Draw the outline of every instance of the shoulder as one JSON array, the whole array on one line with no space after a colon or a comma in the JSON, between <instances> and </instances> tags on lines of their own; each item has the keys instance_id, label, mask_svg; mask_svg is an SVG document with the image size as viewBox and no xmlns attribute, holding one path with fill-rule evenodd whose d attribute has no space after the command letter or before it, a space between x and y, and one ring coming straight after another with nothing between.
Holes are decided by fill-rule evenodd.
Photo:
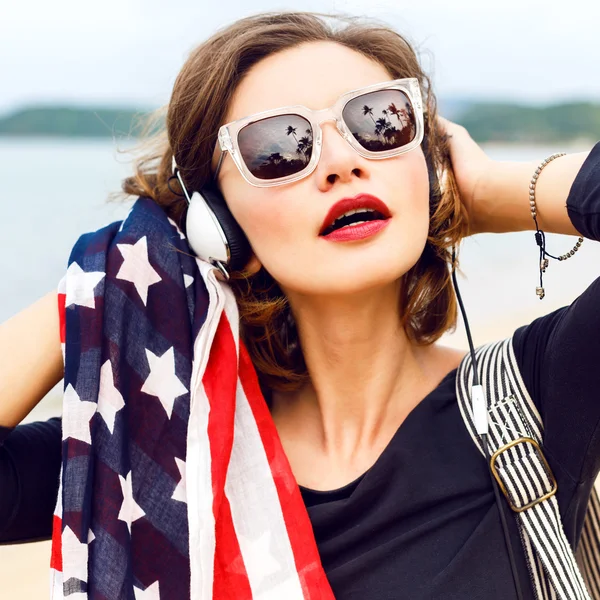
<instances>
[{"instance_id":1,"label":"shoulder","mask_svg":"<svg viewBox=\"0 0 600 600\"><path fill-rule=\"evenodd\" d=\"M600 370L597 366L597 358L600 354L600 312L597 308L600 295L600 277L573 303L543 316L516 330L513 336L513 345L515 356L524 384L540 413L545 430L544 445L550 456L576 481L594 479L600 469L600 404L597 400L600 383Z\"/></svg>"},{"instance_id":2,"label":"shoulder","mask_svg":"<svg viewBox=\"0 0 600 600\"><path fill-rule=\"evenodd\" d=\"M454 370L458 368L462 360L468 353L467 349L451 347L436 343L430 347L430 357L433 373L433 379L440 381L447 375Z\"/></svg>"}]
</instances>

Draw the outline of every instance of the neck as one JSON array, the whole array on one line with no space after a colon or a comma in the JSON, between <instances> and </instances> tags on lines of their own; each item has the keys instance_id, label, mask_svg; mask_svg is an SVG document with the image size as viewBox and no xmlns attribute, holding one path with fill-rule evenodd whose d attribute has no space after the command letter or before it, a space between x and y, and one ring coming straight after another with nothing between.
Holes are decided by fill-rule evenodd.
<instances>
[{"instance_id":1,"label":"neck","mask_svg":"<svg viewBox=\"0 0 600 600\"><path fill-rule=\"evenodd\" d=\"M358 295L339 297L299 297L288 293L310 378L309 383L296 393L275 396L273 417L288 422L297 435L302 435L318 445L322 452L348 462L354 455L385 445L391 435L427 389L432 375L428 359L430 347L418 346L409 340L401 324L398 306L398 284Z\"/></svg>"}]
</instances>

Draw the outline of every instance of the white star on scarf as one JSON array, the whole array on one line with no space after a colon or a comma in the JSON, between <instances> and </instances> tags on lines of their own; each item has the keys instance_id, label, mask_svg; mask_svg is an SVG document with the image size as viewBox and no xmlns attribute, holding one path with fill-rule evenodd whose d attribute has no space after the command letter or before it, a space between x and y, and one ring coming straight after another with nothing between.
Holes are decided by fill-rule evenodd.
<instances>
[{"instance_id":1,"label":"white star on scarf","mask_svg":"<svg viewBox=\"0 0 600 600\"><path fill-rule=\"evenodd\" d=\"M62 534L63 579L66 583L71 577L84 582L87 582L88 573L87 566L88 555L86 542L80 542L76 535L69 526L66 526Z\"/></svg>"},{"instance_id":2,"label":"white star on scarf","mask_svg":"<svg viewBox=\"0 0 600 600\"><path fill-rule=\"evenodd\" d=\"M150 373L143 385L141 391L150 395L157 396L170 419L172 414L175 399L188 391L176 375L175 371L174 348L172 347L159 357L146 348L146 353L150 369Z\"/></svg>"},{"instance_id":3,"label":"white star on scarf","mask_svg":"<svg viewBox=\"0 0 600 600\"><path fill-rule=\"evenodd\" d=\"M192 276L185 274L183 275L184 279L185 287L187 288L194 282L194 278Z\"/></svg>"},{"instance_id":4,"label":"white star on scarf","mask_svg":"<svg viewBox=\"0 0 600 600\"><path fill-rule=\"evenodd\" d=\"M135 600L160 600L159 585L159 581L156 581L151 585L144 590L139 589L134 586Z\"/></svg>"},{"instance_id":5,"label":"white star on scarf","mask_svg":"<svg viewBox=\"0 0 600 600\"><path fill-rule=\"evenodd\" d=\"M98 400L98 411L103 418L112 435L114 432L114 426L116 413L126 405L121 394L114 384L114 378L110 360L107 360L101 368L100 373L100 384Z\"/></svg>"},{"instance_id":6,"label":"white star on scarf","mask_svg":"<svg viewBox=\"0 0 600 600\"><path fill-rule=\"evenodd\" d=\"M62 428L63 426L63 440L69 438L76 439L91 444L90 422L97 409L97 404L93 402L82 401L73 386L69 384L64 392L63 413Z\"/></svg>"},{"instance_id":7,"label":"white star on scarf","mask_svg":"<svg viewBox=\"0 0 600 600\"><path fill-rule=\"evenodd\" d=\"M186 463L182 460L175 456L175 460L180 473L181 478L176 487L171 497L172 499L177 500L183 502L187 502L186 487L186 478L185 473Z\"/></svg>"},{"instance_id":8,"label":"white star on scarf","mask_svg":"<svg viewBox=\"0 0 600 600\"><path fill-rule=\"evenodd\" d=\"M91 528L90 528L88 532L88 544L91 544L96 538Z\"/></svg>"},{"instance_id":9,"label":"white star on scarf","mask_svg":"<svg viewBox=\"0 0 600 600\"><path fill-rule=\"evenodd\" d=\"M252 573L253 586L259 587L264 579L280 570L281 565L271 553L270 548L270 544L271 532L267 530L258 538L254 540L250 539L245 536L238 534L240 545L243 549L243 559L248 573Z\"/></svg>"},{"instance_id":10,"label":"white star on scarf","mask_svg":"<svg viewBox=\"0 0 600 600\"><path fill-rule=\"evenodd\" d=\"M147 245L147 238L145 235L134 244L116 244L123 257L124 261L115 277L133 283L144 305L147 305L148 287L163 280L152 266L149 261Z\"/></svg>"},{"instance_id":11,"label":"white star on scarf","mask_svg":"<svg viewBox=\"0 0 600 600\"><path fill-rule=\"evenodd\" d=\"M132 481L132 472L130 471L125 479L120 474L119 476L123 497L122 505L118 516L118 520L122 520L126 523L130 533L131 533L131 523L146 515L145 513L133 498Z\"/></svg>"},{"instance_id":12,"label":"white star on scarf","mask_svg":"<svg viewBox=\"0 0 600 600\"><path fill-rule=\"evenodd\" d=\"M68 268L66 278L66 295L65 308L74 304L91 308L95 308L94 288L105 276L105 272L84 272L75 261Z\"/></svg>"}]
</instances>

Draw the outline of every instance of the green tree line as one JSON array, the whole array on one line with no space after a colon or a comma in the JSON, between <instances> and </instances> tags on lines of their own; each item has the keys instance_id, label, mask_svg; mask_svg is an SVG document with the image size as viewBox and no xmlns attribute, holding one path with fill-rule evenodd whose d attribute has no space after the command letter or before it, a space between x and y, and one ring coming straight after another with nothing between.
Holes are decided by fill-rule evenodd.
<instances>
[{"instance_id":1,"label":"green tree line","mask_svg":"<svg viewBox=\"0 0 600 600\"><path fill-rule=\"evenodd\" d=\"M600 104L592 103L578 102L552 105L543 107L498 103L480 103L469 106L456 120L466 127L473 137L480 142L502 142L541 143L581 139L600 140Z\"/></svg>"},{"instance_id":2,"label":"green tree line","mask_svg":"<svg viewBox=\"0 0 600 600\"><path fill-rule=\"evenodd\" d=\"M466 127L476 141L487 142L543 143L581 139L600 140L600 103L582 102L573 102L546 106L535 106L504 103L467 103L457 114L449 116ZM40 106L21 109L0 118L0 136L41 136L95 138L137 136L141 131L146 112L127 108L98 108L57 106L49 107Z\"/></svg>"},{"instance_id":3,"label":"green tree line","mask_svg":"<svg viewBox=\"0 0 600 600\"><path fill-rule=\"evenodd\" d=\"M126 108L113 108L63 107L38 107L24 108L0 118L0 135L9 136L34 136L96 138L134 136L138 135L142 129L142 119L146 113Z\"/></svg>"}]
</instances>

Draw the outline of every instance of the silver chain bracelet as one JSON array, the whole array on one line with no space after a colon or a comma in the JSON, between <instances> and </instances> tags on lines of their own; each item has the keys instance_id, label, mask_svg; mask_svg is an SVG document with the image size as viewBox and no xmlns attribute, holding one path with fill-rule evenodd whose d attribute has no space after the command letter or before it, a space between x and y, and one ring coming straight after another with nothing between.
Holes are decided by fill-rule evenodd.
<instances>
[{"instance_id":1,"label":"silver chain bracelet","mask_svg":"<svg viewBox=\"0 0 600 600\"><path fill-rule=\"evenodd\" d=\"M548 163L555 159L566 155L566 153L555 153L540 163L535 172L530 183L529 190L530 210L536 227L535 240L540 249L540 261L539 265L540 273L540 284L536 289L536 294L540 299L544 299L545 293L542 276L549 264L548 257L560 261L566 260L575 254L585 239L581 235L572 249L563 255L557 256L553 256L546 251L545 242L545 234L539 227L537 220L537 211L535 195L537 181L541 172Z\"/></svg>"}]
</instances>

